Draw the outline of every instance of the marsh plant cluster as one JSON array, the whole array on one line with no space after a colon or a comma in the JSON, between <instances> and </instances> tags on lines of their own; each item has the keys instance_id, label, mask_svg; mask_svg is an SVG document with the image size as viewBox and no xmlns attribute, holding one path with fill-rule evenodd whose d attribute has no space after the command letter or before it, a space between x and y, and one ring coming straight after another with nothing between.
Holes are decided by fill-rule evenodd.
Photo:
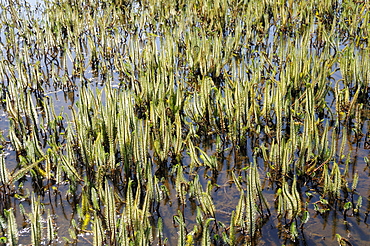
<instances>
[{"instance_id":1,"label":"marsh plant cluster","mask_svg":"<svg viewBox=\"0 0 370 246\"><path fill-rule=\"evenodd\" d=\"M161 0L111 0L49 0L33 5L21 0L0 0L0 98L2 103L0 174L1 242L11 245L23 244L130 245L198 245L321 244L337 242L342 245L369 243L368 214L370 206L368 188L370 135L369 130L369 99L370 65L369 42L370 18L368 1L340 0L295 1L291 0Z\"/></svg>"}]
</instances>

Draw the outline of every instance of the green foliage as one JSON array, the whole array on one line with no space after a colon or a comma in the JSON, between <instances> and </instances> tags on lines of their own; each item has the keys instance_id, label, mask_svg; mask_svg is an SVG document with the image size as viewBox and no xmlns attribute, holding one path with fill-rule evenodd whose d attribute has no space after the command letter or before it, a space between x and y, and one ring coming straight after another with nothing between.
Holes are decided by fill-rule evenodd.
<instances>
[{"instance_id":1,"label":"green foliage","mask_svg":"<svg viewBox=\"0 0 370 246\"><path fill-rule=\"evenodd\" d=\"M160 245L173 244L177 241L179 245L257 244L268 219L277 217L281 244L303 240L297 226L308 228L311 208L321 214L353 211L354 216L362 213L362 177L356 169L357 155L368 146L369 53L369 7L367 1L243 1L227 0L184 1L124 0L106 1L50 0L35 8L22 1L5 1L0 4L0 93L0 98L7 120L1 121L0 146L0 186L4 210L1 223L4 235L0 240L14 246L18 243L18 230L25 226L30 228L30 241L33 245L52 244L63 237L67 243L78 244L85 235L95 245ZM70 226L66 232L57 230L59 221ZM16 215L14 205L20 203L21 213ZM346 243L345 239L338 235L338 243Z\"/></svg>"}]
</instances>

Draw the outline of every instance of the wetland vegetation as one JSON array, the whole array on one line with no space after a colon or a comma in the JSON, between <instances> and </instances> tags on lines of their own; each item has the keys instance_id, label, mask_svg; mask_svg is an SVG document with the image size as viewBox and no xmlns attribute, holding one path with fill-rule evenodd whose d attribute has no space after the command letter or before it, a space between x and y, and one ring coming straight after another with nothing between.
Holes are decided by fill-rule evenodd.
<instances>
[{"instance_id":1,"label":"wetland vegetation","mask_svg":"<svg viewBox=\"0 0 370 246\"><path fill-rule=\"evenodd\" d=\"M178 0L138 0L47 0L33 5L21 0L0 0L0 73L1 125L0 143L0 241L9 245L188 245L364 245L370 242L368 213L370 209L369 155L370 143L369 107L370 85L370 18L368 1L342 0L299 1L287 0Z\"/></svg>"}]
</instances>

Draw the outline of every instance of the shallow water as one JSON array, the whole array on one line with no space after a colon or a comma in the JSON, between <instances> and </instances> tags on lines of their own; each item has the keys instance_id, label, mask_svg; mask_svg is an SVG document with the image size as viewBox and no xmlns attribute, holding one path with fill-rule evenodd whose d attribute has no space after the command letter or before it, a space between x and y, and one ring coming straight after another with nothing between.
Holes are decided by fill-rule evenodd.
<instances>
[{"instance_id":1,"label":"shallow water","mask_svg":"<svg viewBox=\"0 0 370 246\"><path fill-rule=\"evenodd\" d=\"M163 219L163 233L170 246L178 243L179 227L174 218L181 212L185 219L187 234L196 226L200 226L197 220L197 210L201 207L197 199L190 197L191 190L187 190L185 205L180 201L176 183L178 172L175 165L182 165L185 179L192 182L197 174L204 192L209 182L211 186L210 194L215 208L215 220L225 225L225 233L229 230L232 212L236 210L241 194L233 180L232 171L238 176L246 192L248 171L252 163L256 164L263 190L262 194L266 199L271 215L262 210L263 215L256 222L259 226L252 241L253 245L333 245L337 243L337 233L355 245L364 245L369 242L369 222L367 218L370 208L370 169L365 162L364 158L369 156L368 140L369 118L368 102L363 103L361 131L364 135L355 140L352 130L348 130L348 139L341 150L343 138L344 120L337 125L338 137L335 157L330 160L330 165L337 161L348 188L343 188L339 199L329 200L328 206L320 202L322 191L322 182L314 181L314 175L321 175L319 167L309 175L298 176L298 190L301 199L302 209L308 211L310 215L309 221L299 228L302 218L298 217L293 220L297 225L299 236L294 240L290 239L290 221L282 215L278 215L277 194L282 185L282 178L275 178L272 164L261 156L261 149L264 145L269 153L278 134L289 135L287 128L277 134L274 129L277 122L274 102L270 107L271 112L271 133L264 132L263 128L258 135L254 133L256 125L251 126L250 130L243 132L245 140L237 146L233 145L227 132L222 135L211 129L204 136L197 132L193 135L195 144L209 156L217 158L218 168L211 169L201 165L195 168L191 167L193 161L186 146L181 152L181 160L176 162L173 157L167 156L165 163L157 156L155 143L150 143L145 151L150 163L151 174L161 180L159 184L168 189L168 196L158 202L158 209L153 209L150 219L155 231L159 217ZM69 126L76 131L78 116L86 106L81 103L82 88L92 89L91 93L103 111L110 100L107 91L100 91L110 85L110 90L120 96L124 94L133 101L136 109L150 111L138 103L146 96L144 92L137 96L137 92L143 90L145 83L139 79L153 81L153 88L149 88L149 95L155 94L161 83L167 83L177 91L185 88L184 96L189 104L194 104L195 96L203 87L196 85L202 83L199 78L196 84L192 82L191 73L202 73L202 68L197 71L190 72L189 64L180 65L182 57L173 62L178 66L172 74L174 78L170 78L167 71L162 71L167 77L156 71L148 77L144 72L135 70L135 74L125 75L132 77L132 81L125 80L112 64L113 59L106 58L103 63L108 65L108 75L94 74L88 60L83 61L84 71L73 75L77 50L72 47L70 57L63 62L57 58L54 62L65 63L65 67L54 74L71 82L72 86L61 85L51 86L57 81L50 77L42 93L44 98L49 98L49 106L54 108L56 117L61 116L63 128ZM22 182L16 182L12 188L15 194L4 194L3 209L14 208L19 232L19 244L30 245L31 235L29 215L32 211L31 197L33 193L40 198L42 205L42 227L46 227L47 212L50 211L58 236L51 244L62 245L68 241L72 244L83 245L93 245L92 222L83 230L76 229L81 226L82 189L86 189L88 181L81 180L78 186L74 191L68 177L57 182L57 178L34 180L28 172ZM274 68L278 71L270 82L271 93L280 93L272 89L278 86L272 82L283 78L280 62L284 62L288 68L292 54L281 55L282 61L273 56L274 52L283 52L283 48L274 48L274 42L281 42L283 47L295 42L293 37L282 40L274 39L278 33L274 25L267 36L267 41L255 39L255 43L245 44L238 54L222 67L223 75L230 79L211 78L216 81L213 85L212 94L218 89L223 100L226 96L237 97L236 92L231 96L225 92L230 87L235 86L235 91L244 86L252 79L255 84L255 96L245 95L261 111L264 99L270 97L270 92L266 91L267 79L264 75L256 79L246 70L256 68L268 75ZM166 56L167 48L171 47L170 37L162 38L154 33L145 34L144 30L140 38L129 34L118 49L126 59L133 57L135 39L140 43L137 56L155 50L158 57ZM6 166L10 172L16 171L21 154L16 152L8 139L9 123L8 116L5 109L0 112L0 129L6 139L3 152L6 157ZM325 79L333 91L324 94L329 109L336 115L337 96L334 92L336 81L344 99L346 89L350 90L343 80L341 70L331 74L332 80ZM117 218L121 218L124 205L117 201L125 198L126 181L122 170L121 183L109 184L116 188ZM198 129L202 119L194 116L183 116L188 128ZM351 201L354 207L362 196L362 205L356 216L353 209L343 211L343 203ZM195 41L198 52L214 42L208 36ZM64 129L60 135L61 148L65 148L62 154L67 155L69 151ZM154 123L138 114L136 124L142 124L144 129ZM217 141L219 136L229 140L222 146L224 150L219 152ZM47 75L51 65L41 61L41 73ZM240 231L238 235L239 243L250 238L247 232ZM358 184L355 192L350 191L355 173L358 173ZM216 223L209 228L215 235L224 229ZM90 47L83 49L84 58L88 59L92 51ZM315 118L328 123L336 118L328 116ZM296 170L286 174L286 178L291 182L296 175ZM138 57L129 64L139 67L142 57ZM331 145L334 127L329 128L328 141ZM336 62L327 69L333 71L341 65ZM114 48L114 40L109 39L107 46ZM139 14L140 5L134 5L135 14ZM211 69L208 75L212 77L218 72ZM167 120L156 108L161 121ZM292 158L296 161L301 153L297 152ZM200 241L201 237L195 232L195 241ZM50 141L42 148L50 150ZM305 127L301 126L298 135L302 135ZM154 58L153 64L161 62L159 58ZM347 44L339 44L340 50L345 48ZM354 88L348 98L353 100ZM150 65L144 62L148 74ZM39 120L44 119L43 114L39 112ZM20 204L24 208L26 215L20 210ZM316 206L327 211L318 212ZM31 95L32 99L36 103L35 93ZM222 244L219 237L213 241ZM284 119L284 124L286 128L289 120ZM30 1L31 6L35 6L36 1ZM191 105L187 112L194 112ZM155 236L153 242L157 243L159 239ZM76 150L82 147L75 143ZM82 165L76 160L76 167ZM103 204L100 213L106 209ZM53 169L52 173L56 176L57 171ZM267 42L262 47L259 42ZM217 96L208 95L213 100ZM81 175L85 172L81 166ZM131 134L136 134L138 127ZM166 103L171 100L165 97ZM154 99L151 106L155 107ZM155 28L160 30L160 24ZM337 156L343 151L343 156ZM203 219L209 218L203 214ZM42 241L47 244L45 237ZM199 37L203 36L199 30Z\"/></svg>"}]
</instances>

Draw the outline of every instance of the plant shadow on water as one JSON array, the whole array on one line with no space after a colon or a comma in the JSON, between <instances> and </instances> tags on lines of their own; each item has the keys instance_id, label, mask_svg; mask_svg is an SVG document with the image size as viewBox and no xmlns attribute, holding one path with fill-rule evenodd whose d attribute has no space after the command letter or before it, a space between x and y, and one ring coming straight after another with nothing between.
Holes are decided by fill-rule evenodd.
<instances>
[{"instance_id":1,"label":"plant shadow on water","mask_svg":"<svg viewBox=\"0 0 370 246\"><path fill-rule=\"evenodd\" d=\"M13 245L281 245L364 245L369 242L370 182L369 84L370 80L369 40L369 4L365 1L225 1L107 1L53 0L31 5L24 1L0 1L0 97L1 101L0 138L0 242Z\"/></svg>"}]
</instances>

